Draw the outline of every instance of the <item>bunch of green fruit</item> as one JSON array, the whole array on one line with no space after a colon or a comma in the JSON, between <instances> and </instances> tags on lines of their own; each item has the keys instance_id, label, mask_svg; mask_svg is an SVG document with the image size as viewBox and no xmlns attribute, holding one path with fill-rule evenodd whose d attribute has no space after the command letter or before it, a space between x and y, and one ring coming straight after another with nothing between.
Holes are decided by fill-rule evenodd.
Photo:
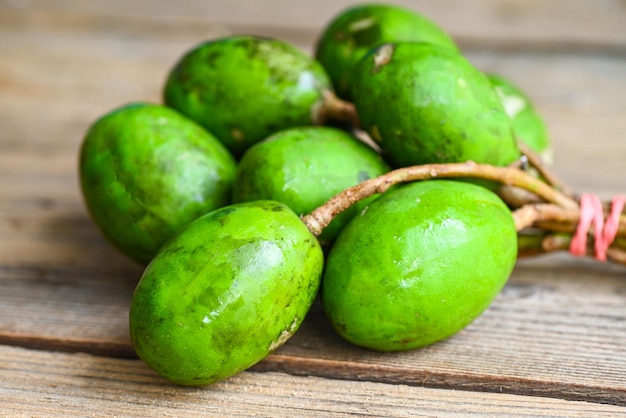
<instances>
[{"instance_id":1,"label":"bunch of green fruit","mask_svg":"<svg viewBox=\"0 0 626 418\"><path fill-rule=\"evenodd\" d=\"M299 328L321 287L321 302L328 319L338 333L354 344L382 351L408 350L437 342L463 329L486 309L508 279L517 257L517 229L510 209L492 190L466 181L436 180L393 186L408 179L390 168L471 161L481 164L452 174L456 177L481 177L498 181L488 168L513 164L520 156L515 136L529 140L539 153L550 144L529 125L541 120L523 113L534 111L526 95L509 83L489 78L470 63L443 29L416 12L390 5L362 5L342 11L322 33L314 59L281 40L239 35L206 41L186 52L170 71L163 89L164 104L135 103L117 108L98 119L87 132L80 153L80 180L87 209L105 237L129 257L147 266L135 290L130 309L130 333L137 355L161 375L181 385L211 384L252 366L287 341ZM504 109L516 94L526 102L524 110L508 114ZM309 215L321 208L327 213L323 221ZM440 167L428 173L444 177L450 174ZM343 128L323 126L338 121Z\"/></svg>"}]
</instances>

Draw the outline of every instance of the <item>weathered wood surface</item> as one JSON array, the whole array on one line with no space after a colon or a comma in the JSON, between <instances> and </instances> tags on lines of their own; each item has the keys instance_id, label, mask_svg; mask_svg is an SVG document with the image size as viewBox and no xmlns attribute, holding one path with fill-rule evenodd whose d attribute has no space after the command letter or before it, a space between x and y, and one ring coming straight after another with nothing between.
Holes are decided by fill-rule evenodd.
<instances>
[{"instance_id":1,"label":"weathered wood surface","mask_svg":"<svg viewBox=\"0 0 626 418\"><path fill-rule=\"evenodd\" d=\"M98 357L82 354L62 354L0 346L0 371L2 375L2 386L0 390L0 415L13 417L22 416L50 416L60 413L64 416L169 416L182 417L215 416L283 416L288 417L391 416L398 417L421 416L456 417L476 416L487 417L515 416L532 417L566 416L597 417L619 416L625 409L616 406L494 393L473 393L469 397L467 392L433 389L357 381L342 381L313 377L301 377L272 372L265 373L245 372L207 388L180 388L166 383L139 361Z\"/></svg>"},{"instance_id":2,"label":"weathered wood surface","mask_svg":"<svg viewBox=\"0 0 626 418\"><path fill-rule=\"evenodd\" d=\"M479 0L468 2L457 0L428 1L424 0L400 0L393 2L417 10L439 23L445 29L458 38L496 44L504 42L523 43L528 41L538 43L580 44L606 47L611 46L623 48L626 41L624 30L624 15L626 7L622 0L571 1L567 0ZM341 9L361 2L357 0L327 0L305 1L273 0L222 0L207 2L192 0L183 0L175 2L154 2L150 0L140 0L130 3L123 0L112 0L108 2L86 2L77 0L33 3L29 8L44 11L50 14L74 14L107 17L127 16L161 22L173 18L205 23L209 22L239 30L278 30L289 31L289 36L299 35L316 36L322 26ZM25 2L30 0L12 0L16 3Z\"/></svg>"},{"instance_id":3,"label":"weathered wood surface","mask_svg":"<svg viewBox=\"0 0 626 418\"><path fill-rule=\"evenodd\" d=\"M626 269L560 255L520 262L502 294L484 315L454 338L423 350L397 354L379 354L353 347L336 337L317 308L290 342L247 373L211 390L186 390L164 385L138 361L109 358L134 356L128 338L127 313L131 292L142 270L112 249L89 220L80 197L77 179L77 152L84 130L97 116L125 102L136 100L158 101L164 74L183 51L204 38L245 31L281 37L310 51L320 25L346 2L197 2L83 2L73 1L33 2L13 0L0 3L0 344L41 349L37 351L0 346L0 366L5 369L0 387L0 409L26 415L80 414L117 409L127 415L145 415L145 405L153 405L155 414L189 415L214 411L217 415L241 403L253 405L248 412L306 415L360 413L398 415L415 413L416 399L429 399L423 414L454 415L450 401L463 410L506 415L525 410L528 414L597 416L591 411L622 413L626 410L582 403L575 400L626 405ZM416 2L416 7L439 21L465 44L469 58L482 68L506 74L527 89L548 121L557 151L556 169L576 190L594 192L604 197L626 192L626 140L626 5L619 1L560 1L502 2L482 0L478 2ZM306 395L291 410L287 399L290 387L306 388ZM53 353L54 350L88 352L102 357ZM271 373L278 371L337 379L307 378ZM412 386L461 389L465 391L428 390ZM26 406L26 397L34 394L35 402ZM47 382L41 390L34 387L36 381ZM106 384L103 398L96 393ZM497 391L520 395L496 395Z\"/></svg>"}]
</instances>

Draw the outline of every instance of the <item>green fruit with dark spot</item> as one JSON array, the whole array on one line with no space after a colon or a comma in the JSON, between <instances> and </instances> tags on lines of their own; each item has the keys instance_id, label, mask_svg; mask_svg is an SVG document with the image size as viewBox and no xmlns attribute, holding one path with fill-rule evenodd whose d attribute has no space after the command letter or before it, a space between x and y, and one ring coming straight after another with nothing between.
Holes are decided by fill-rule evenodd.
<instances>
[{"instance_id":1,"label":"green fruit with dark spot","mask_svg":"<svg viewBox=\"0 0 626 418\"><path fill-rule=\"evenodd\" d=\"M549 137L545 122L527 94L510 80L499 75L491 74L487 74L491 83L499 96L502 102L505 111L512 121L513 129L514 133L518 140L522 141L539 154L544 162L550 164L553 162L553 149Z\"/></svg>"},{"instance_id":2,"label":"green fruit with dark spot","mask_svg":"<svg viewBox=\"0 0 626 418\"><path fill-rule=\"evenodd\" d=\"M197 124L165 106L143 103L134 103L116 109L97 120L89 129L84 139L80 153L80 177L82 193L89 212L105 236L124 253L138 262L147 264L163 244L180 229L201 215L230 203L236 167L234 158L219 141Z\"/></svg>"},{"instance_id":3,"label":"green fruit with dark spot","mask_svg":"<svg viewBox=\"0 0 626 418\"><path fill-rule=\"evenodd\" d=\"M404 42L395 44L384 44L364 57L355 68L353 84L353 99L363 126L380 146L388 160L400 167L418 164L462 162L467 160L500 166L508 165L517 159L520 155L512 130L511 123L487 77L473 66L460 53L425 43Z\"/></svg>"},{"instance_id":4,"label":"green fruit with dark spot","mask_svg":"<svg viewBox=\"0 0 626 418\"><path fill-rule=\"evenodd\" d=\"M248 147L275 132L286 128L321 123L324 97L331 90L330 81L323 67L313 59L293 46L278 40L251 36L232 36L203 43L185 54L169 74L164 90L165 103L201 124L221 140L236 156L240 156Z\"/></svg>"},{"instance_id":5,"label":"green fruit with dark spot","mask_svg":"<svg viewBox=\"0 0 626 418\"><path fill-rule=\"evenodd\" d=\"M441 28L437 24L421 14L399 6L384 4L366 4L351 7L338 14L325 28L316 46L316 57L326 70L332 80L334 88L338 96L347 99L351 97L350 86L353 68L356 64L367 52L383 43L402 41L416 41L427 42L454 50L459 50L452 38Z\"/></svg>"},{"instance_id":6,"label":"green fruit with dark spot","mask_svg":"<svg viewBox=\"0 0 626 418\"><path fill-rule=\"evenodd\" d=\"M517 237L512 215L504 203L488 189L470 183L447 180L433 180L404 185L384 194L345 227L337 239L328 257L322 288L322 303L328 318L339 334L356 345L382 351L399 351L425 346L453 335L478 317L490 304L505 284L513 268L517 254Z\"/></svg>"},{"instance_id":7,"label":"green fruit with dark spot","mask_svg":"<svg viewBox=\"0 0 626 418\"><path fill-rule=\"evenodd\" d=\"M301 127L288 129L277 133L251 147L240 160L234 186L233 201L237 202L270 199L285 203L299 215L306 215L338 193L367 179L379 176L389 171L389 167L374 150L344 131L329 127ZM362 202L353 206L333 220L320 236L321 241L332 241L343 226L368 203Z\"/></svg>"},{"instance_id":8,"label":"green fruit with dark spot","mask_svg":"<svg viewBox=\"0 0 626 418\"><path fill-rule=\"evenodd\" d=\"M146 269L134 293L130 309L130 332L133 345L139 357L159 374L175 383L185 385L208 385L244 370L258 362L289 339L300 326L317 293L323 266L323 255L318 242L293 211L281 203L270 201L258 201L224 207L199 218L166 244Z\"/></svg>"}]
</instances>

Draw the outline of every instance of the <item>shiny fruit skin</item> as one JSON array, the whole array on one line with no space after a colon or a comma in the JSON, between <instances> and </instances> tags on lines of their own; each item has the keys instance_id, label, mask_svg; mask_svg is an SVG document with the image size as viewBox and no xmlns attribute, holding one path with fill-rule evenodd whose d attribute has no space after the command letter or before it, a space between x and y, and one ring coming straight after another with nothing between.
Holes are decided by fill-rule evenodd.
<instances>
[{"instance_id":1,"label":"shiny fruit skin","mask_svg":"<svg viewBox=\"0 0 626 418\"><path fill-rule=\"evenodd\" d=\"M327 127L299 127L281 131L251 147L240 160L233 189L233 201L238 202L268 199L284 202L299 215L306 215L338 193L363 181L383 174L390 169L377 152L346 132L335 128ZM368 202L360 202L339 215L323 232L319 238L324 242L329 242L335 239L338 232Z\"/></svg>"},{"instance_id":2,"label":"shiny fruit skin","mask_svg":"<svg viewBox=\"0 0 626 418\"><path fill-rule=\"evenodd\" d=\"M427 42L455 50L459 50L452 38L440 27L434 22L422 15L409 9L394 5L384 4L363 4L348 8L339 13L326 27L316 45L316 57L326 70L332 80L334 88L338 96L349 100L351 96L350 86L351 74L356 64L367 52L383 43L402 41L416 41Z\"/></svg>"},{"instance_id":3,"label":"shiny fruit skin","mask_svg":"<svg viewBox=\"0 0 626 418\"><path fill-rule=\"evenodd\" d=\"M500 166L508 165L517 159L520 155L512 130L511 123L487 77L468 62L461 54L426 43L403 42L395 44L385 44L365 56L355 68L353 86L353 98L363 126L382 149L387 160L398 166L408 166L417 164L473 161Z\"/></svg>"},{"instance_id":4,"label":"shiny fruit skin","mask_svg":"<svg viewBox=\"0 0 626 418\"><path fill-rule=\"evenodd\" d=\"M517 253L517 235L510 211L494 193L483 187L469 183L447 180L433 180L403 185L381 196L343 229L328 256L322 287L322 303L329 321L341 336L357 345L380 351L408 350L428 345L453 335L478 317L490 304L505 284L515 264Z\"/></svg>"},{"instance_id":5,"label":"shiny fruit skin","mask_svg":"<svg viewBox=\"0 0 626 418\"><path fill-rule=\"evenodd\" d=\"M146 265L163 244L180 229L201 215L230 203L236 167L234 158L219 141L194 122L167 107L148 103L131 103L111 111L93 123L86 134L81 147L79 167L82 194L91 217L106 237L127 256Z\"/></svg>"},{"instance_id":6,"label":"shiny fruit skin","mask_svg":"<svg viewBox=\"0 0 626 418\"><path fill-rule=\"evenodd\" d=\"M164 90L165 103L201 124L219 139L238 157L250 146L277 131L285 128L319 123L320 114L325 94L331 89L329 78L320 64L295 47L279 40L254 36L238 35L213 40L200 44L185 54L169 73Z\"/></svg>"},{"instance_id":7,"label":"shiny fruit skin","mask_svg":"<svg viewBox=\"0 0 626 418\"><path fill-rule=\"evenodd\" d=\"M194 386L211 384L242 371L256 363L285 342L299 327L317 294L323 263L322 251L316 239L293 212L283 204L271 201L258 201L224 207L199 218L164 246L145 271L134 293L130 310L130 332L133 345L139 357L162 376L177 384Z\"/></svg>"}]
</instances>

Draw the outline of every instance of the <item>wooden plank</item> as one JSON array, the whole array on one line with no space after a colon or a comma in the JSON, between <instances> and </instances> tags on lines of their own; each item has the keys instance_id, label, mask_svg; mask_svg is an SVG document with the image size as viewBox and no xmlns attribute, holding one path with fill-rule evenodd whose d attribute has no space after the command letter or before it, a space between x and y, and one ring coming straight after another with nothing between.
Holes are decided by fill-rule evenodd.
<instances>
[{"instance_id":1,"label":"wooden plank","mask_svg":"<svg viewBox=\"0 0 626 418\"><path fill-rule=\"evenodd\" d=\"M430 17L457 38L494 42L527 41L542 43L548 42L622 46L626 43L626 34L623 30L626 25L626 8L621 0L596 0L592 2L583 0L516 1L482 0L467 2L460 0L425 1L401 0L396 3L412 8ZM77 0L65 0L52 2L26 2L27 6L20 12L44 11L51 14L72 12L87 15L134 16L148 16L153 19L176 17L237 26L258 27L288 27L292 32L305 30L315 37L332 17L348 6L363 2L354 0L274 1L237 0L207 3L195 0L155 3L149 0L136 1L129 3L122 0L103 2L84 2Z\"/></svg>"},{"instance_id":2,"label":"wooden plank","mask_svg":"<svg viewBox=\"0 0 626 418\"><path fill-rule=\"evenodd\" d=\"M499 416L550 417L618 417L626 413L626 408L621 407L580 402L492 393L477 393L449 390L443 390L365 382L349 382L313 377L300 377L277 373L262 373L246 372L206 388L187 388L168 385L139 361L96 357L88 355L52 353L0 346L0 370L4 379L0 389L0 408L2 416L47 416L167 416L186 417L209 416L295 416L299 417L384 416L430 416L447 417L470 416L493 417Z\"/></svg>"},{"instance_id":3,"label":"wooden plank","mask_svg":"<svg viewBox=\"0 0 626 418\"><path fill-rule=\"evenodd\" d=\"M0 49L6 58L0 62L0 105L4 111L0 115L0 123L3 127L2 143L4 151L17 147L47 156L56 149L66 153L66 146L72 147L74 153L89 123L103 113L126 102L137 100L160 101L160 90L167 70L184 51L204 37L224 33L219 27L209 26L203 28L181 29L173 39L164 39L163 33L175 32L175 28L187 28L179 21L173 21L163 27L140 26L129 36L127 27L112 20L96 25L93 18L73 18L72 22L41 15L34 20L25 15L14 14L5 19L0 15ZM536 53L521 51L496 51L482 50L468 53L469 58L481 69L498 72L511 78L528 91L547 120L557 151L557 171L577 189L595 191L605 197L626 183L626 173L619 158L606 158L607 148L617 155L626 155L626 144L620 138L626 127L623 115L626 110L626 84L622 82L626 69L626 53L620 57L562 53ZM604 174L601 180L590 174L589 160L602 167ZM310 45L313 39L298 40L303 49Z\"/></svg>"}]
</instances>

